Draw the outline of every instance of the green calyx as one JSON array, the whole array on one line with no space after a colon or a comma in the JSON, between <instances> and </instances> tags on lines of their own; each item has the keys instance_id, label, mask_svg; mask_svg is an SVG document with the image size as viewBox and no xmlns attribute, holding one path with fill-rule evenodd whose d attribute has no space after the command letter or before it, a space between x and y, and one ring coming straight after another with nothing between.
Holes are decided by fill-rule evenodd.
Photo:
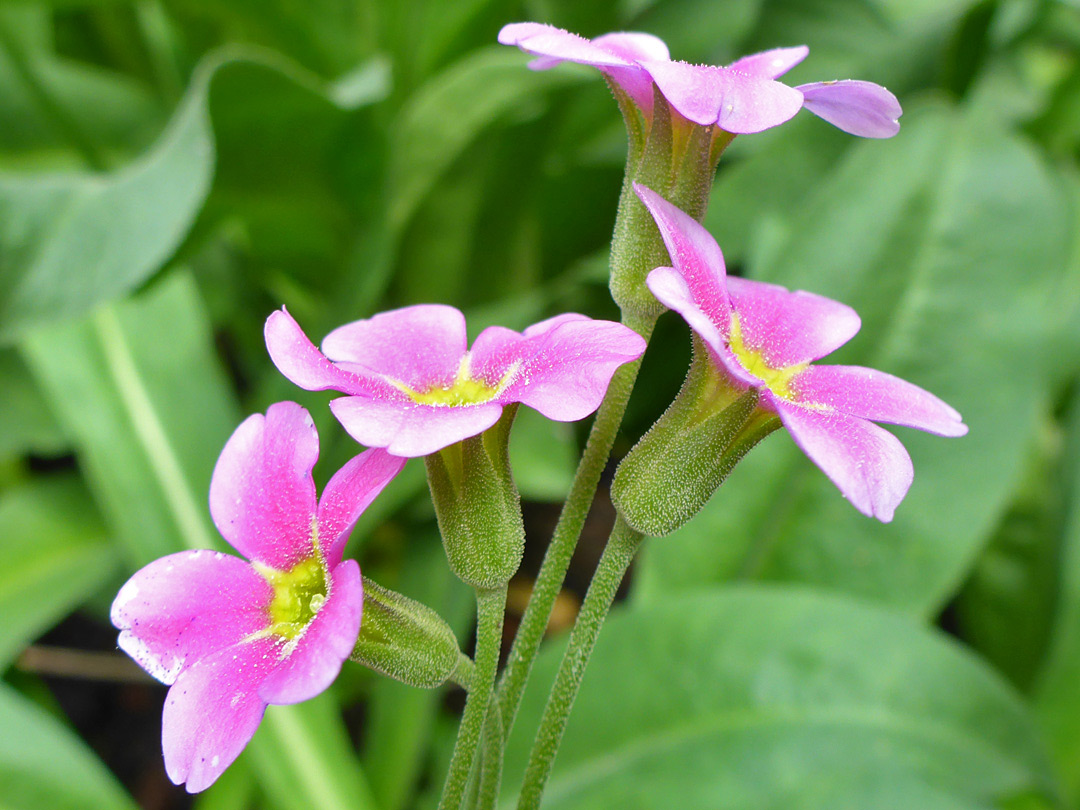
<instances>
[{"instance_id":1,"label":"green calyx","mask_svg":"<svg viewBox=\"0 0 1080 810\"><path fill-rule=\"evenodd\" d=\"M648 536L663 536L675 530L697 514L746 453L780 425L778 417L758 407L759 393L754 387L743 391L736 387L713 364L700 340L696 336L694 358L686 382L669 408L623 460L616 471L611 490L617 510L630 527Z\"/></svg>"},{"instance_id":2,"label":"green calyx","mask_svg":"<svg viewBox=\"0 0 1080 810\"><path fill-rule=\"evenodd\" d=\"M705 127L690 122L673 110L659 90L654 88L653 116L647 121L635 105L620 97L621 91L616 92L628 131L630 148L618 209L612 246L610 288L613 297L624 313L638 322L653 322L664 310L645 285L647 274L657 267L671 264L666 249L651 216L632 189L635 182L645 185L700 221L705 212L716 166L724 149L733 136L713 126Z\"/></svg>"},{"instance_id":3,"label":"green calyx","mask_svg":"<svg viewBox=\"0 0 1080 810\"><path fill-rule=\"evenodd\" d=\"M255 564L257 569L273 589L273 596L267 610L270 617L270 625L265 632L291 641L299 636L315 617L325 602L328 594L328 585L325 566L316 540L313 555L301 561L286 572Z\"/></svg>"},{"instance_id":4,"label":"green calyx","mask_svg":"<svg viewBox=\"0 0 1080 810\"><path fill-rule=\"evenodd\" d=\"M447 623L431 608L364 578L364 601L361 629L351 659L408 685L420 688L435 688L451 678L460 664L461 655L455 635Z\"/></svg>"},{"instance_id":5,"label":"green calyx","mask_svg":"<svg viewBox=\"0 0 1080 810\"><path fill-rule=\"evenodd\" d=\"M519 496L510 471L508 452L509 432L518 406L506 406L499 422L488 430L426 457L428 480L443 542L451 568L458 577L475 588L492 589L504 586L519 568L524 549L524 533Z\"/></svg>"}]
</instances>

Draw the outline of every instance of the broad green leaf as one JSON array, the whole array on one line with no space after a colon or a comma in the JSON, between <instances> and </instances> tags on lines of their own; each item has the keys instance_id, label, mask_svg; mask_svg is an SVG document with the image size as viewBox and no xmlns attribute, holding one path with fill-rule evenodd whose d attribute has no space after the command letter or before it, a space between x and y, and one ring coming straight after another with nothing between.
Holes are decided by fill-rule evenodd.
<instances>
[{"instance_id":1,"label":"broad green leaf","mask_svg":"<svg viewBox=\"0 0 1080 810\"><path fill-rule=\"evenodd\" d=\"M1025 144L983 123L973 123L946 108L925 107L911 111L900 136L886 142L863 142L846 157L837 173L811 198L783 241L750 275L797 289L810 290L850 304L862 315L863 331L829 362L848 362L883 369L927 388L959 409L972 432L963 439L945 439L907 430L899 431L914 460L915 484L890 525L860 516L781 431L753 451L698 517L679 532L647 547L639 579L642 595L741 576L808 582L864 595L922 615L933 613L959 584L1007 506L1048 394L1058 318L1054 299L1066 258L1068 200L1045 166Z\"/></svg>"},{"instance_id":2,"label":"broad green leaf","mask_svg":"<svg viewBox=\"0 0 1080 810\"><path fill-rule=\"evenodd\" d=\"M340 138L346 117L329 92L288 61L231 47L205 57L170 123L153 148L129 166L110 174L0 175L0 341L9 340L37 324L82 314L98 303L120 297L146 280L175 253L206 201L215 174L217 118L224 129L219 204L231 196L234 207L237 193L260 192L261 216L253 217L253 237L262 243L304 230L306 240L319 240L327 230L346 228L339 215L327 217L328 173L312 171L325 166L325 146ZM295 208L299 187L317 206ZM369 104L372 95L352 93L349 104ZM328 109L338 114L328 127L318 116ZM270 161L264 147L271 143L277 160ZM308 215L290 228L281 226L297 219L299 211ZM283 213L286 197L290 205L291 220ZM281 167L268 173L267 164Z\"/></svg>"},{"instance_id":3,"label":"broad green leaf","mask_svg":"<svg viewBox=\"0 0 1080 810\"><path fill-rule=\"evenodd\" d=\"M0 683L0 727L5 730L0 736L0 806L7 810L86 810L134 810L135 804L105 767L75 733L5 684Z\"/></svg>"},{"instance_id":4,"label":"broad green leaf","mask_svg":"<svg viewBox=\"0 0 1080 810\"><path fill-rule=\"evenodd\" d=\"M250 744L246 755L271 805L279 810L365 810L376 807L365 775L352 750L352 745L339 714L339 706L331 691L302 704L269 707L258 732Z\"/></svg>"},{"instance_id":5,"label":"broad green leaf","mask_svg":"<svg viewBox=\"0 0 1080 810\"><path fill-rule=\"evenodd\" d=\"M522 497L527 500L559 502L565 498L573 481L578 459L577 446L571 425L550 420L529 408L521 408L516 416L510 443L510 459L514 478Z\"/></svg>"},{"instance_id":6,"label":"broad green leaf","mask_svg":"<svg viewBox=\"0 0 1080 810\"><path fill-rule=\"evenodd\" d=\"M1080 680L1080 466L1076 463L1080 455L1080 406L1075 402L1069 422L1065 458L1071 463L1065 478L1067 512L1059 563L1060 576L1056 593L1057 605L1049 655L1034 691L1035 706L1044 727L1064 781L1074 802L1080 801L1080 689L1076 688Z\"/></svg>"},{"instance_id":7,"label":"broad green leaf","mask_svg":"<svg viewBox=\"0 0 1080 810\"><path fill-rule=\"evenodd\" d=\"M990 808L1014 797L1040 795L1054 801L1056 786L1033 719L1017 695L987 667L947 639L909 620L856 601L812 592L758 586L690 593L614 614L604 628L577 699L543 802L549 810L620 807L657 808L861 808ZM508 751L503 808L510 806L548 687L562 652L558 644L543 655L531 680Z\"/></svg>"},{"instance_id":8,"label":"broad green leaf","mask_svg":"<svg viewBox=\"0 0 1080 810\"><path fill-rule=\"evenodd\" d=\"M0 340L9 340L35 324L84 313L95 304L122 295L146 279L170 257L190 227L209 190L213 169L213 143L204 98L210 73L204 69L154 148L139 160L114 173L104 175L89 173L43 176L0 175L0 317Z\"/></svg>"},{"instance_id":9,"label":"broad green leaf","mask_svg":"<svg viewBox=\"0 0 1080 810\"><path fill-rule=\"evenodd\" d=\"M241 417L213 350L209 324L190 275L178 272L133 301L103 307L87 319L37 330L25 341L25 354L65 430L72 436L95 495L133 568L182 548L209 548L221 543L209 519L206 502L210 476L218 454Z\"/></svg>"},{"instance_id":10,"label":"broad green leaf","mask_svg":"<svg viewBox=\"0 0 1080 810\"><path fill-rule=\"evenodd\" d=\"M72 476L35 479L0 495L0 600L0 672L4 669L26 644L61 618L105 583L117 570L119 561L115 549L107 541L104 528L93 503L82 484Z\"/></svg>"},{"instance_id":11,"label":"broad green leaf","mask_svg":"<svg viewBox=\"0 0 1080 810\"><path fill-rule=\"evenodd\" d=\"M0 458L11 455L27 453L53 454L62 451L66 445L66 437L47 407L44 398L34 382L25 364L14 350L0 350L0 386L5 394L0 399L0 425L4 426L0 434Z\"/></svg>"}]
</instances>

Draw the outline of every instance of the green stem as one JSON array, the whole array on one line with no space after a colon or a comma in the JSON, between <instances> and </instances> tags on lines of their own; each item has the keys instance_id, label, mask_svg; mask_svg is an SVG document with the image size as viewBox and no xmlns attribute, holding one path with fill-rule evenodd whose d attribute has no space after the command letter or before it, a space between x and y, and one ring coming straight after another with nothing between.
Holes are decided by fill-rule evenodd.
<instances>
[{"instance_id":1,"label":"green stem","mask_svg":"<svg viewBox=\"0 0 1080 810\"><path fill-rule=\"evenodd\" d=\"M504 748L504 735L500 709L496 700L492 700L489 706L484 728L478 796L475 806L476 810L494 810L498 797L501 782Z\"/></svg>"},{"instance_id":2,"label":"green stem","mask_svg":"<svg viewBox=\"0 0 1080 810\"><path fill-rule=\"evenodd\" d=\"M590 656L604 621L627 570L643 539L643 535L632 529L619 517L616 521L570 636L569 642L547 702L530 756L518 804L518 810L537 810L541 797Z\"/></svg>"},{"instance_id":3,"label":"green stem","mask_svg":"<svg viewBox=\"0 0 1080 810\"><path fill-rule=\"evenodd\" d=\"M462 688L468 693L472 690L475 676L475 665L472 659L464 653L459 652L459 657L457 665L450 677L451 681Z\"/></svg>"},{"instance_id":4,"label":"green stem","mask_svg":"<svg viewBox=\"0 0 1080 810\"><path fill-rule=\"evenodd\" d=\"M462 801L475 755L481 739L484 721L493 692L495 674L498 666L506 599L506 587L490 589L477 589L478 619L474 671L447 778L439 806L440 810L458 810Z\"/></svg>"},{"instance_id":5,"label":"green stem","mask_svg":"<svg viewBox=\"0 0 1080 810\"><path fill-rule=\"evenodd\" d=\"M509 736L529 675L596 491L602 473L606 465L640 367L640 359L620 368L613 377L604 400L598 411L569 493L555 528L510 652L507 664L499 683L498 698L502 718L504 740ZM633 323L625 316L624 322L648 340L656 321Z\"/></svg>"}]
</instances>

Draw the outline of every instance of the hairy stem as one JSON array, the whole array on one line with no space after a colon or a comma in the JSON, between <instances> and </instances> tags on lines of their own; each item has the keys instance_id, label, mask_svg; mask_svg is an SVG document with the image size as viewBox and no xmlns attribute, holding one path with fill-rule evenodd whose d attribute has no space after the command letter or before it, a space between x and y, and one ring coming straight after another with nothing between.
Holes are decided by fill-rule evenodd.
<instances>
[{"instance_id":1,"label":"hairy stem","mask_svg":"<svg viewBox=\"0 0 1080 810\"><path fill-rule=\"evenodd\" d=\"M482 736L485 717L488 712L488 705L493 696L494 679L499 659L506 599L506 587L493 589L477 589L478 619L474 671L448 774L439 806L440 810L459 810L468 782L470 772Z\"/></svg>"},{"instance_id":2,"label":"hairy stem","mask_svg":"<svg viewBox=\"0 0 1080 810\"><path fill-rule=\"evenodd\" d=\"M620 368L613 378L594 422L567 499L562 510L512 646L507 664L499 683L498 698L502 719L504 740L509 736L527 681L556 599L559 593L623 416L640 367L640 359ZM624 316L624 323L649 340L655 320L636 324Z\"/></svg>"},{"instance_id":3,"label":"hairy stem","mask_svg":"<svg viewBox=\"0 0 1080 810\"><path fill-rule=\"evenodd\" d=\"M518 804L518 810L534 810L538 807L570 713L596 640L621 582L643 539L643 535L632 529L619 517L616 521L574 626L556 678L543 713L529 760Z\"/></svg>"}]
</instances>

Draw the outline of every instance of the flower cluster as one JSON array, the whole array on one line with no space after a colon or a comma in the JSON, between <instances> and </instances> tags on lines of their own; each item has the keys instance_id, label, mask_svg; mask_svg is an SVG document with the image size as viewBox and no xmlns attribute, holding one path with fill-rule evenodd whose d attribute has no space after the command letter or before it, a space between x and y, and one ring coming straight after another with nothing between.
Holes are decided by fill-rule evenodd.
<instances>
[{"instance_id":1,"label":"flower cluster","mask_svg":"<svg viewBox=\"0 0 1080 810\"><path fill-rule=\"evenodd\" d=\"M210 485L209 509L218 530L243 558L209 550L180 551L143 567L122 587L110 610L121 648L169 689L163 713L162 741L168 777L193 792L207 788L233 762L254 734L268 705L301 702L328 688L349 656L413 685L436 686L457 671L463 659L451 629L429 608L368 582L368 632L362 629L366 587L357 562L343 556L348 537L362 512L412 457L425 457L432 497L451 568L477 591L481 619L475 661L465 660L470 689L462 735L451 762L452 806L459 804L491 698L498 663L506 585L520 561L525 538L518 495L509 467L508 432L520 403L558 422L584 419L608 399L586 451L596 487L629 395L635 366L612 387L617 370L643 357L647 331L615 292L615 278L656 317L662 305L680 313L700 339L710 382L719 381L704 397L696 388L686 408L671 406L683 444L663 438L664 417L651 435L661 450L619 470L643 489L662 490L657 481L685 483L704 500L759 437L780 424L861 513L889 522L912 482L912 461L898 439L873 422L899 424L950 437L968 432L957 411L921 388L885 373L861 367L812 364L850 340L861 326L853 309L820 296L726 275L721 249L695 218L635 179L631 169L622 194L637 211L619 221L612 253L614 297L623 309L624 325L572 313L558 315L519 332L489 326L469 346L463 313L442 304L411 305L338 327L317 348L285 309L271 313L264 326L267 351L281 373L302 389L341 392L328 406L349 435L367 449L339 468L318 498L312 473L320 445L310 414L294 402L277 403L241 423L220 454ZM657 108L672 110L648 136L667 146L639 150L640 164L675 189L694 189L702 212L714 167L731 135L775 128L804 108L847 132L876 139L896 135L901 109L894 96L879 85L851 80L787 86L777 80L809 54L806 46L770 50L718 68L672 61L665 43L645 33L613 33L589 40L545 24L521 23L504 26L498 40L537 56L531 67L544 70L566 60L594 66L608 77L629 120L652 122ZM616 497L627 546L668 530L641 529ZM674 160L673 142L692 143L701 159ZM584 516L593 493L585 486L568 512ZM540 622L532 649L511 663L528 667L544 629ZM690 515L678 485L662 494ZM666 248L672 267L651 260ZM560 552L568 565L576 534ZM576 663L567 678L581 678Z\"/></svg>"}]
</instances>

